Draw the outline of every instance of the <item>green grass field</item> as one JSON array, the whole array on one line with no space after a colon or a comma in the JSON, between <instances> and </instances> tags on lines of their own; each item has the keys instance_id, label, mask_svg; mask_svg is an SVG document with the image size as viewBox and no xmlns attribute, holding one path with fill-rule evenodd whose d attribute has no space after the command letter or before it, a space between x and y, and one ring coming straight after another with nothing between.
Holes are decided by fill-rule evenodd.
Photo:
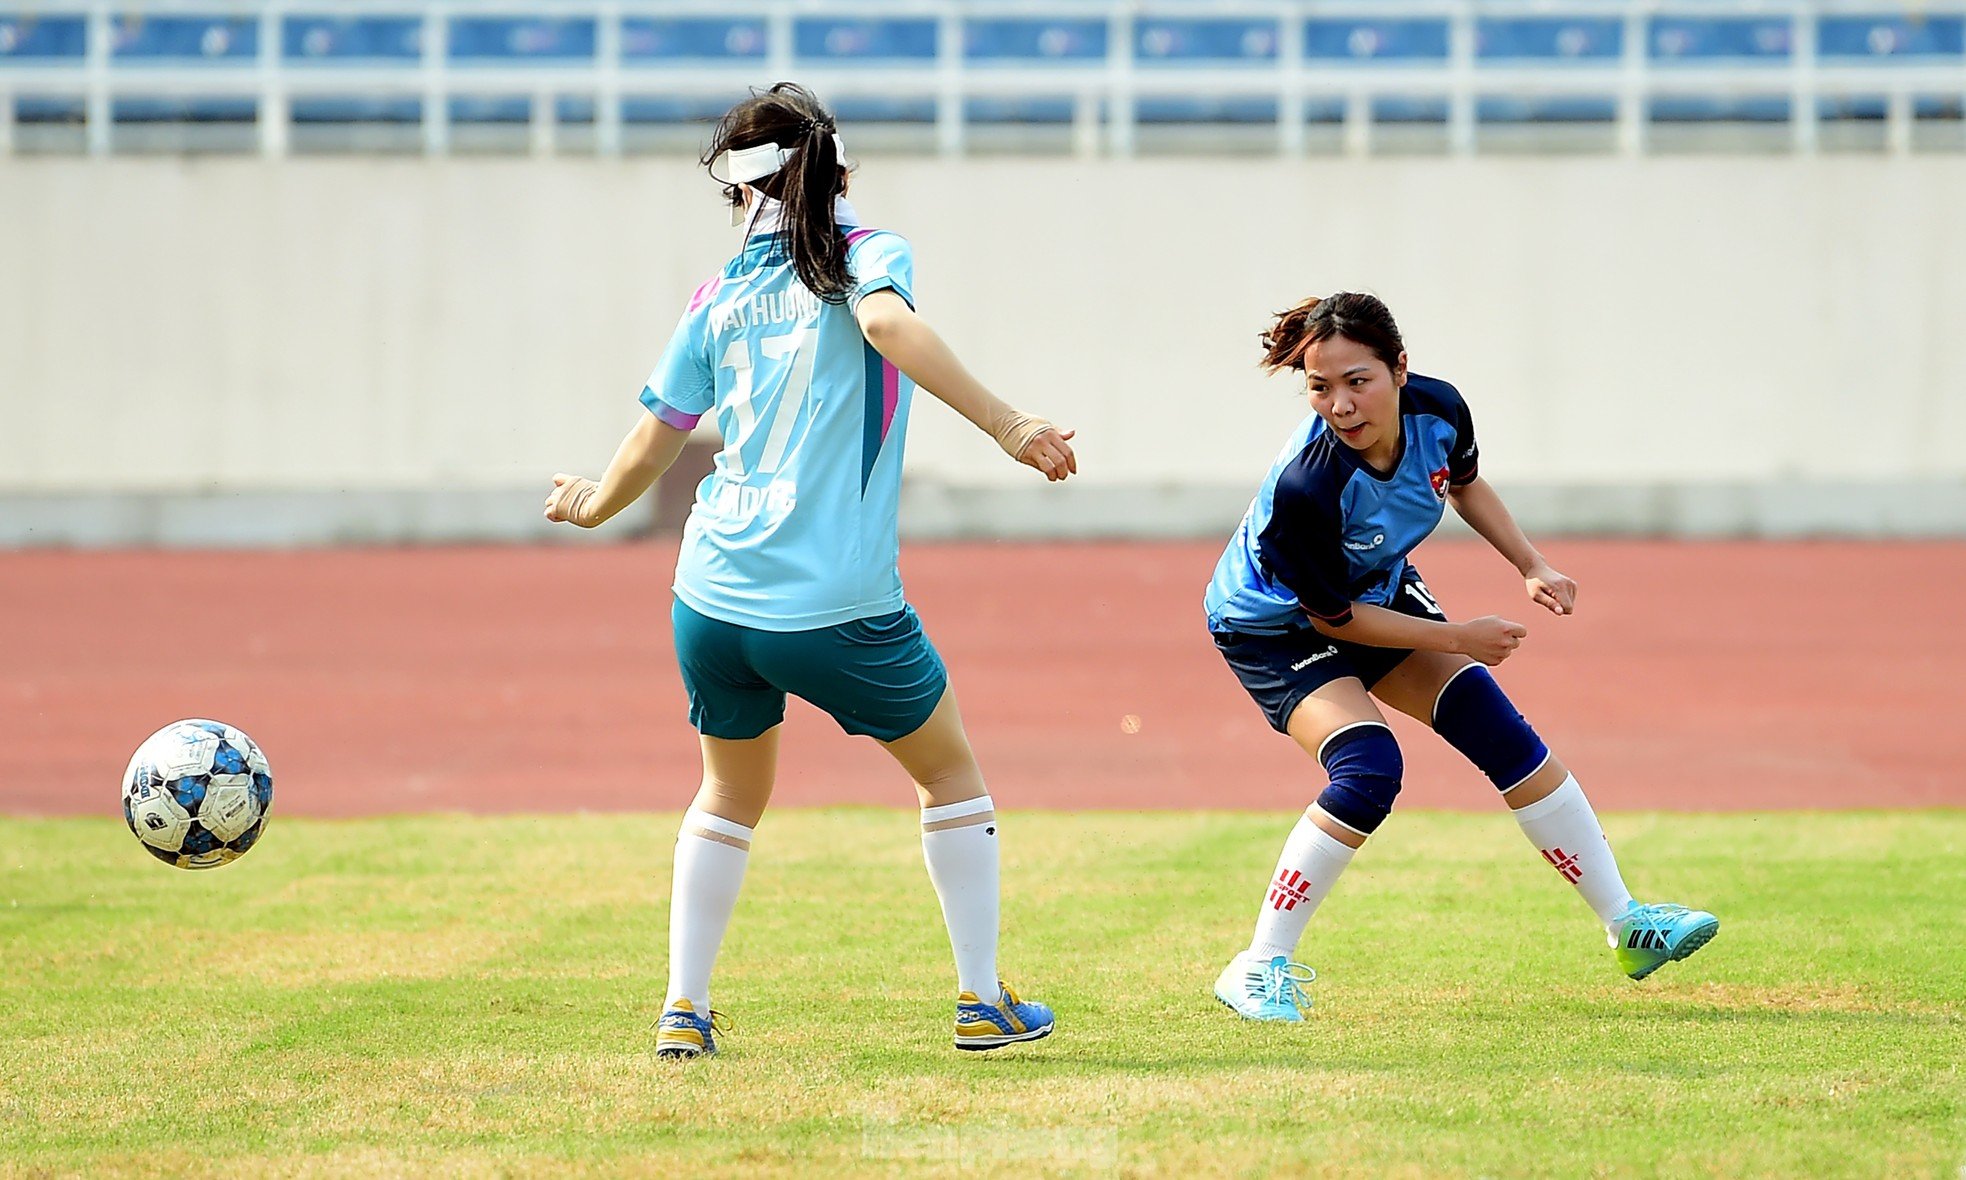
<instances>
[{"instance_id":1,"label":"green grass field","mask_svg":"<svg viewBox=\"0 0 1966 1180\"><path fill-rule=\"evenodd\" d=\"M1966 812L1609 817L1608 827L1640 894L1713 908L1725 924L1710 948L1638 985L1617 974L1585 908L1501 815L1401 814L1361 856L1313 925L1303 956L1321 972L1312 1021L1296 1028L1240 1024L1210 998L1212 977L1243 936L1290 817L1246 814L1012 814L1006 826L1005 973L1060 1011L1057 1036L976 1059L948 1047L952 968L909 811L775 812L765 820L717 981L717 1003L738 1021L715 1061L658 1063L651 1050L663 987L671 815L282 821L242 863L201 875L157 865L112 821L0 821L0 1175L306 1174L1064 1174L1960 1176L1966 1157Z\"/></svg>"}]
</instances>

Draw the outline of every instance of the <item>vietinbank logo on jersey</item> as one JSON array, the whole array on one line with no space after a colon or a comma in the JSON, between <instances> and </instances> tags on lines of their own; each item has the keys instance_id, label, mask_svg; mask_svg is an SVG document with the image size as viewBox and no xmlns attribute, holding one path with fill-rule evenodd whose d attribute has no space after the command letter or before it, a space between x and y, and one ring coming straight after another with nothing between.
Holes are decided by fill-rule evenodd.
<instances>
[{"instance_id":1,"label":"vietinbank logo on jersey","mask_svg":"<svg viewBox=\"0 0 1966 1180\"><path fill-rule=\"evenodd\" d=\"M1345 548L1355 551L1371 551L1385 542L1385 533L1376 533L1369 541L1356 542L1348 540L1344 542Z\"/></svg>"},{"instance_id":2,"label":"vietinbank logo on jersey","mask_svg":"<svg viewBox=\"0 0 1966 1180\"><path fill-rule=\"evenodd\" d=\"M719 489L712 503L713 510L720 516L731 519L748 521L765 511L781 517L790 513L796 504L796 485L788 481L774 481L763 487L733 484L726 484Z\"/></svg>"}]
</instances>

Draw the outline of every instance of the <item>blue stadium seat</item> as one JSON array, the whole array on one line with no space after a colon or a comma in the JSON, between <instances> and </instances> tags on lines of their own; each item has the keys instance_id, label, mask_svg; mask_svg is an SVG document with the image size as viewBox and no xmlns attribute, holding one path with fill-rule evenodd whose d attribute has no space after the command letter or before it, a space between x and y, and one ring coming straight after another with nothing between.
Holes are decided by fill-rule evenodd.
<instances>
[{"instance_id":1,"label":"blue stadium seat","mask_svg":"<svg viewBox=\"0 0 1966 1180\"><path fill-rule=\"evenodd\" d=\"M239 66L252 64L258 55L259 25L257 19L233 17L123 16L114 21L112 56L115 61L174 65L203 64Z\"/></svg>"},{"instance_id":2,"label":"blue stadium seat","mask_svg":"<svg viewBox=\"0 0 1966 1180\"><path fill-rule=\"evenodd\" d=\"M451 19L448 31L450 61L469 64L577 64L591 61L596 53L597 23L593 18L544 19L492 17L458 17Z\"/></svg>"},{"instance_id":3,"label":"blue stadium seat","mask_svg":"<svg viewBox=\"0 0 1966 1180\"><path fill-rule=\"evenodd\" d=\"M1171 65L1192 64L1214 66L1243 63L1266 65L1274 63L1279 53L1280 31L1276 20L1249 18L1223 19L1187 19L1142 17L1135 23L1135 58L1142 65Z\"/></svg>"},{"instance_id":4,"label":"blue stadium seat","mask_svg":"<svg viewBox=\"0 0 1966 1180\"><path fill-rule=\"evenodd\" d=\"M683 60L747 61L764 59L767 48L767 34L764 20L747 17L728 18L708 17L670 18L633 17L622 20L621 40L623 61L639 64Z\"/></svg>"},{"instance_id":5,"label":"blue stadium seat","mask_svg":"<svg viewBox=\"0 0 1966 1180\"><path fill-rule=\"evenodd\" d=\"M1371 102L1371 117L1373 122L1395 124L1444 124L1448 121L1449 105L1445 98L1376 97Z\"/></svg>"},{"instance_id":6,"label":"blue stadium seat","mask_svg":"<svg viewBox=\"0 0 1966 1180\"><path fill-rule=\"evenodd\" d=\"M1678 16L1654 16L1648 26L1648 51L1653 63L1686 62L1700 64L1786 63L1793 53L1793 26L1786 17L1720 18L1701 18Z\"/></svg>"},{"instance_id":7,"label":"blue stadium seat","mask_svg":"<svg viewBox=\"0 0 1966 1180\"><path fill-rule=\"evenodd\" d=\"M1135 118L1141 124L1245 123L1250 124L1274 124L1279 116L1279 104L1276 98L1260 96L1236 96L1215 98L1171 96L1142 96L1135 101Z\"/></svg>"},{"instance_id":8,"label":"blue stadium seat","mask_svg":"<svg viewBox=\"0 0 1966 1180\"><path fill-rule=\"evenodd\" d=\"M971 98L964 102L965 121L980 124L1029 124L1052 125L1069 124L1075 119L1076 103L1071 97L1053 97L1043 98Z\"/></svg>"},{"instance_id":9,"label":"blue stadium seat","mask_svg":"<svg viewBox=\"0 0 1966 1180\"><path fill-rule=\"evenodd\" d=\"M524 124L531 120L532 100L525 95L453 96L447 104L448 119L455 124Z\"/></svg>"},{"instance_id":10,"label":"blue stadium seat","mask_svg":"<svg viewBox=\"0 0 1966 1180\"><path fill-rule=\"evenodd\" d=\"M79 64L86 55L86 19L79 16L43 16L9 13L0 15L0 69L12 64L46 66L68 63Z\"/></svg>"},{"instance_id":11,"label":"blue stadium seat","mask_svg":"<svg viewBox=\"0 0 1966 1180\"><path fill-rule=\"evenodd\" d=\"M735 89L728 95L716 97L636 96L624 97L621 103L621 118L624 123L641 124L715 123L745 92L741 89Z\"/></svg>"},{"instance_id":12,"label":"blue stadium seat","mask_svg":"<svg viewBox=\"0 0 1966 1180\"><path fill-rule=\"evenodd\" d=\"M1661 123L1728 122L1764 123L1789 121L1791 100L1784 96L1762 96L1737 98L1661 95L1651 98L1648 115L1652 121Z\"/></svg>"},{"instance_id":13,"label":"blue stadium seat","mask_svg":"<svg viewBox=\"0 0 1966 1180\"><path fill-rule=\"evenodd\" d=\"M1913 17L1823 16L1817 23L1818 53L1826 59L1957 59L1966 55L1966 17L1952 16Z\"/></svg>"},{"instance_id":14,"label":"blue stadium seat","mask_svg":"<svg viewBox=\"0 0 1966 1180\"><path fill-rule=\"evenodd\" d=\"M1883 95L1853 95L1821 98L1818 102L1818 118L1830 121L1882 121L1888 114L1888 98Z\"/></svg>"},{"instance_id":15,"label":"blue stadium seat","mask_svg":"<svg viewBox=\"0 0 1966 1180\"><path fill-rule=\"evenodd\" d=\"M533 103L531 95L501 95L453 96L447 108L450 122L461 125L523 125L531 122ZM591 124L595 119L595 103L592 98L577 96L557 96L553 101L553 120L561 124Z\"/></svg>"},{"instance_id":16,"label":"blue stadium seat","mask_svg":"<svg viewBox=\"0 0 1966 1180\"><path fill-rule=\"evenodd\" d=\"M17 122L25 124L78 124L85 121L86 103L80 97L28 95L15 96L14 116Z\"/></svg>"},{"instance_id":17,"label":"blue stadium seat","mask_svg":"<svg viewBox=\"0 0 1966 1180\"><path fill-rule=\"evenodd\" d=\"M342 18L315 16L291 16L284 21L282 29L282 53L284 62L291 65L322 64L415 64L421 59L423 20L415 17L386 17Z\"/></svg>"},{"instance_id":18,"label":"blue stadium seat","mask_svg":"<svg viewBox=\"0 0 1966 1180\"><path fill-rule=\"evenodd\" d=\"M1614 64L1623 50L1624 21L1613 18L1590 18L1510 17L1478 19L1475 30L1477 59L1482 62L1575 62L1581 64Z\"/></svg>"},{"instance_id":19,"label":"blue stadium seat","mask_svg":"<svg viewBox=\"0 0 1966 1180\"><path fill-rule=\"evenodd\" d=\"M238 98L171 97L167 98L115 98L111 104L111 120L117 123L253 123L257 116L257 99L249 97Z\"/></svg>"},{"instance_id":20,"label":"blue stadium seat","mask_svg":"<svg viewBox=\"0 0 1966 1180\"><path fill-rule=\"evenodd\" d=\"M1352 62L1376 64L1433 64L1449 57L1449 23L1443 19L1311 19L1305 26L1305 57L1321 63Z\"/></svg>"},{"instance_id":21,"label":"blue stadium seat","mask_svg":"<svg viewBox=\"0 0 1966 1180\"><path fill-rule=\"evenodd\" d=\"M356 123L395 124L418 124L422 118L422 100L414 97L383 98L361 97L324 97L294 98L290 105L290 117L294 123L306 125Z\"/></svg>"},{"instance_id":22,"label":"blue stadium seat","mask_svg":"<svg viewBox=\"0 0 1966 1180\"><path fill-rule=\"evenodd\" d=\"M835 116L846 128L846 133L849 137L849 155L852 155L851 125L857 123L932 123L936 117L936 102L928 98L900 99L856 97L843 97L831 103Z\"/></svg>"},{"instance_id":23,"label":"blue stadium seat","mask_svg":"<svg viewBox=\"0 0 1966 1180\"><path fill-rule=\"evenodd\" d=\"M1820 99L1818 106L1819 118L1829 121L1881 121L1888 117L1889 102L1886 96L1879 94ZM1914 118L1959 120L1966 103L1960 96L1926 95L1913 97L1911 112Z\"/></svg>"},{"instance_id":24,"label":"blue stadium seat","mask_svg":"<svg viewBox=\"0 0 1966 1180\"><path fill-rule=\"evenodd\" d=\"M1026 66L1045 63L1084 64L1104 61L1109 51L1110 27L1104 19L1022 19L974 18L963 21L964 59L972 65L1008 64Z\"/></svg>"},{"instance_id":25,"label":"blue stadium seat","mask_svg":"<svg viewBox=\"0 0 1966 1180\"><path fill-rule=\"evenodd\" d=\"M532 122L533 102L531 95L499 95L453 96L447 108L450 122L463 125L523 125ZM594 121L596 104L592 98L576 96L559 96L554 99L553 121L563 124L588 124Z\"/></svg>"},{"instance_id":26,"label":"blue stadium seat","mask_svg":"<svg viewBox=\"0 0 1966 1180\"><path fill-rule=\"evenodd\" d=\"M819 18L799 18L793 26L794 55L803 62L918 65L932 63L937 55L938 21L918 18L882 20Z\"/></svg>"},{"instance_id":27,"label":"blue stadium seat","mask_svg":"<svg viewBox=\"0 0 1966 1180\"><path fill-rule=\"evenodd\" d=\"M1476 120L1485 123L1584 123L1609 122L1616 120L1617 100L1608 97L1571 96L1523 98L1495 96L1483 96L1476 101Z\"/></svg>"}]
</instances>

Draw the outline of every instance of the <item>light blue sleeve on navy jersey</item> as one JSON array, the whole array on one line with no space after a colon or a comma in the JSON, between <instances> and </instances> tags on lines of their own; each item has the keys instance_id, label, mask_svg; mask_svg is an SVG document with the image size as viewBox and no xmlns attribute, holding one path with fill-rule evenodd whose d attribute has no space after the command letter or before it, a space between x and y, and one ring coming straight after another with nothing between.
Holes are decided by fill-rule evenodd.
<instances>
[{"instance_id":1,"label":"light blue sleeve on navy jersey","mask_svg":"<svg viewBox=\"0 0 1966 1180\"><path fill-rule=\"evenodd\" d=\"M639 396L644 407L675 429L690 430L714 405L714 375L709 351L707 307L723 281L720 274L697 289Z\"/></svg>"},{"instance_id":2,"label":"light blue sleeve on navy jersey","mask_svg":"<svg viewBox=\"0 0 1966 1180\"><path fill-rule=\"evenodd\" d=\"M856 311L861 298L881 290L893 290L913 308L915 304L914 287L914 264L912 248L905 238L891 231L856 229L848 233L848 268L853 281L846 298L849 310Z\"/></svg>"}]
</instances>

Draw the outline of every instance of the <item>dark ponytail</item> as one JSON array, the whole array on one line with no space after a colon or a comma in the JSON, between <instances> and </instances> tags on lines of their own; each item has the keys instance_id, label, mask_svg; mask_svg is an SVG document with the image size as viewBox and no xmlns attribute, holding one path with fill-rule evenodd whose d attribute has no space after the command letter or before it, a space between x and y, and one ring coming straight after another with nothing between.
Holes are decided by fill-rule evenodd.
<instances>
[{"instance_id":1,"label":"dark ponytail","mask_svg":"<svg viewBox=\"0 0 1966 1180\"><path fill-rule=\"evenodd\" d=\"M801 283L824 302L842 302L851 284L846 263L845 241L833 214L834 199L845 191L848 172L834 142L837 123L818 98L795 83L781 82L738 103L721 119L700 162L707 168L726 151L775 144L791 151L780 170L751 183L762 193L784 203L785 217L779 235ZM742 205L741 185L726 182L725 195L735 208Z\"/></svg>"},{"instance_id":2,"label":"dark ponytail","mask_svg":"<svg viewBox=\"0 0 1966 1180\"><path fill-rule=\"evenodd\" d=\"M1304 357L1310 345L1340 336L1366 346L1393 371L1397 371L1404 343L1389 308L1374 295L1342 292L1323 298L1313 297L1275 316L1275 321L1260 337L1264 352L1261 367L1270 374L1282 369L1304 370Z\"/></svg>"}]
</instances>

